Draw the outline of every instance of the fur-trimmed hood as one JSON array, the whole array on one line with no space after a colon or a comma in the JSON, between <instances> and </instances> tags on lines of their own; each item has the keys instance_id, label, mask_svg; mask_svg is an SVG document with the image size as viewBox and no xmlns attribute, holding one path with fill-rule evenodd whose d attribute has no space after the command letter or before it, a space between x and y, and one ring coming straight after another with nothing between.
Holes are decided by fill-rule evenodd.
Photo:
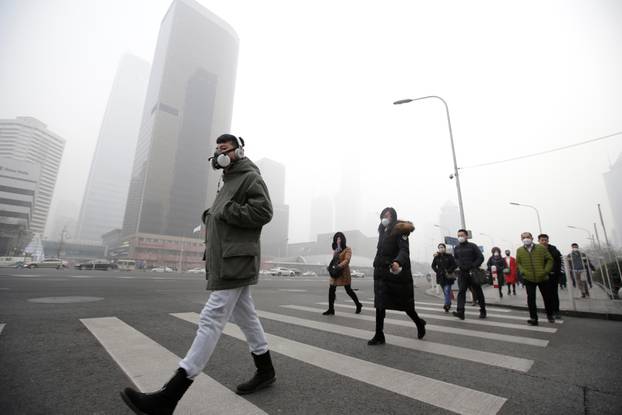
<instances>
[{"instance_id":1,"label":"fur-trimmed hood","mask_svg":"<svg viewBox=\"0 0 622 415\"><path fill-rule=\"evenodd\" d=\"M391 234L394 235L405 235L407 236L415 230L415 227L412 222L408 221L406 221L398 220L394 226L392 231Z\"/></svg>"}]
</instances>

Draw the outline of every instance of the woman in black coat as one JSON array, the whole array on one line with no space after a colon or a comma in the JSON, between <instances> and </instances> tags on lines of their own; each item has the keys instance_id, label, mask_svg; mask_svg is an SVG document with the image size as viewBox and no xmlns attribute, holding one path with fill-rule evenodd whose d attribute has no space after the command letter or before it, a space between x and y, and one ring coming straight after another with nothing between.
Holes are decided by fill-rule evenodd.
<instances>
[{"instance_id":1,"label":"woman in black coat","mask_svg":"<svg viewBox=\"0 0 622 415\"><path fill-rule=\"evenodd\" d=\"M388 207L383 210L380 217L381 223L378 228L379 236L376 255L374 261L374 305L376 309L376 331L374 337L368 341L368 345L377 345L386 343L383 329L387 309L403 311L414 321L417 328L419 340L424 337L426 322L417 315L414 305L414 291L409 252L408 236L415 229L411 222L397 220L397 214L395 209Z\"/></svg>"},{"instance_id":2,"label":"woman in black coat","mask_svg":"<svg viewBox=\"0 0 622 415\"><path fill-rule=\"evenodd\" d=\"M496 268L495 271L497 275L499 295L500 299L503 297L502 288L504 284L504 274L503 270L506 268L506 264L505 260L501 255L500 247L493 247L491 251L492 255L489 259L487 263L487 269L490 276L492 283L492 275L493 271L492 269L493 265Z\"/></svg>"},{"instance_id":3,"label":"woman in black coat","mask_svg":"<svg viewBox=\"0 0 622 415\"><path fill-rule=\"evenodd\" d=\"M431 266L436 274L436 282L443 288L444 296L444 304L443 308L447 314L451 307L451 294L452 286L456 278L454 274L457 267L457 264L453 255L446 253L446 246L443 242L438 245L438 251L435 255Z\"/></svg>"}]
</instances>

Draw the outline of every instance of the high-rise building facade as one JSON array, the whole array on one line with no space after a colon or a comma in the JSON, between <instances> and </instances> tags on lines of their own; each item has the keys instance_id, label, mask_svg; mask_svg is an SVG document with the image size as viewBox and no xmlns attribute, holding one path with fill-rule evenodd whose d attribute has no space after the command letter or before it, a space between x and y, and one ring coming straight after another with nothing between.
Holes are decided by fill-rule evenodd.
<instances>
[{"instance_id":1,"label":"high-rise building facade","mask_svg":"<svg viewBox=\"0 0 622 415\"><path fill-rule=\"evenodd\" d=\"M92 243L101 243L102 235L113 229L122 227L136 145L149 75L149 63L132 55L124 55L121 60L114 80L102 123L78 219L75 239Z\"/></svg>"},{"instance_id":2,"label":"high-rise building facade","mask_svg":"<svg viewBox=\"0 0 622 415\"><path fill-rule=\"evenodd\" d=\"M256 163L268 188L273 208L273 219L262 230L261 240L262 256L267 257L282 257L287 256L287 252L289 225L289 206L285 204L285 165L272 160L264 158L260 160Z\"/></svg>"},{"instance_id":3,"label":"high-rise building facade","mask_svg":"<svg viewBox=\"0 0 622 415\"><path fill-rule=\"evenodd\" d=\"M230 130L238 54L238 36L229 24L193 0L174 0L162 21L149 80L132 171L122 230L124 242L128 248L128 255L146 266L163 265L185 269L201 265L203 249L201 233L194 233L204 210L215 199L219 174L211 169L208 159L215 149L215 139Z\"/></svg>"},{"instance_id":4,"label":"high-rise building facade","mask_svg":"<svg viewBox=\"0 0 622 415\"><path fill-rule=\"evenodd\" d=\"M38 164L26 161L0 157L0 256L11 255L18 255L30 241L31 237L30 227L35 204L37 190L39 179L40 169Z\"/></svg>"},{"instance_id":5,"label":"high-rise building facade","mask_svg":"<svg viewBox=\"0 0 622 415\"><path fill-rule=\"evenodd\" d=\"M32 117L18 117L14 119L0 119L0 157L6 157L18 160L28 161L39 165L40 171L37 193L30 226L31 232L43 233L45 229L49 210L65 145L65 140L47 129L47 125Z\"/></svg>"},{"instance_id":6,"label":"high-rise building facade","mask_svg":"<svg viewBox=\"0 0 622 415\"><path fill-rule=\"evenodd\" d=\"M610 171L605 173L604 176L605 184L609 199L611 212L613 217L613 225L615 228L614 243L621 247L622 243L622 155L621 153L613 166L611 166Z\"/></svg>"},{"instance_id":7,"label":"high-rise building facade","mask_svg":"<svg viewBox=\"0 0 622 415\"><path fill-rule=\"evenodd\" d=\"M215 197L218 177L210 168L208 158L215 148L215 138L230 130L238 54L238 37L230 25L193 0L175 0L162 21L151 71L133 167L123 225L123 235L141 234L177 236L192 236L192 230L197 225L203 211Z\"/></svg>"}]
</instances>

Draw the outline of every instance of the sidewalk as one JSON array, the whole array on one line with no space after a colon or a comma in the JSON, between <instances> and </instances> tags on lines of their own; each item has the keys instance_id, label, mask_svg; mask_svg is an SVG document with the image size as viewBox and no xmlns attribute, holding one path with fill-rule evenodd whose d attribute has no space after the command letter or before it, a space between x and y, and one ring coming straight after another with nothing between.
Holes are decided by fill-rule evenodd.
<instances>
[{"instance_id":1,"label":"sidewalk","mask_svg":"<svg viewBox=\"0 0 622 415\"><path fill-rule=\"evenodd\" d=\"M594 286L590 291L591 298L586 299L580 298L580 294L577 288L569 287L563 290L559 290L560 306L560 310L562 315L593 318L622 321L622 300L613 300L609 299L604 291L600 287ZM483 289L487 305L510 308L523 310L527 310L527 299L526 290L522 287L516 286L516 295L507 296L507 286L503 286L503 298L499 298L499 294L498 289L490 286L485 286ZM439 287L439 294L437 294L435 288L434 287L426 289L426 294L443 299L443 295ZM536 297L538 310L544 312L542 298L538 290ZM575 301L575 305L574 310L570 297L570 292L574 293ZM457 296L457 285L454 283L454 296ZM467 303L471 298L471 294L467 291Z\"/></svg>"}]
</instances>

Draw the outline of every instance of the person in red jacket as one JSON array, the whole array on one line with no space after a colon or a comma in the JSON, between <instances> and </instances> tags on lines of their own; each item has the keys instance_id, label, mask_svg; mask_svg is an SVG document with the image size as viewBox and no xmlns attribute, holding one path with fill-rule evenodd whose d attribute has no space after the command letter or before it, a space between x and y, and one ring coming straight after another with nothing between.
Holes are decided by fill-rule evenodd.
<instances>
[{"instance_id":1,"label":"person in red jacket","mask_svg":"<svg viewBox=\"0 0 622 415\"><path fill-rule=\"evenodd\" d=\"M510 287L512 288L513 294L516 295L517 272L517 268L516 259L511 256L510 250L506 250L505 253L506 257L504 259L506 265L504 269L505 282L508 288L507 294L511 295Z\"/></svg>"}]
</instances>

